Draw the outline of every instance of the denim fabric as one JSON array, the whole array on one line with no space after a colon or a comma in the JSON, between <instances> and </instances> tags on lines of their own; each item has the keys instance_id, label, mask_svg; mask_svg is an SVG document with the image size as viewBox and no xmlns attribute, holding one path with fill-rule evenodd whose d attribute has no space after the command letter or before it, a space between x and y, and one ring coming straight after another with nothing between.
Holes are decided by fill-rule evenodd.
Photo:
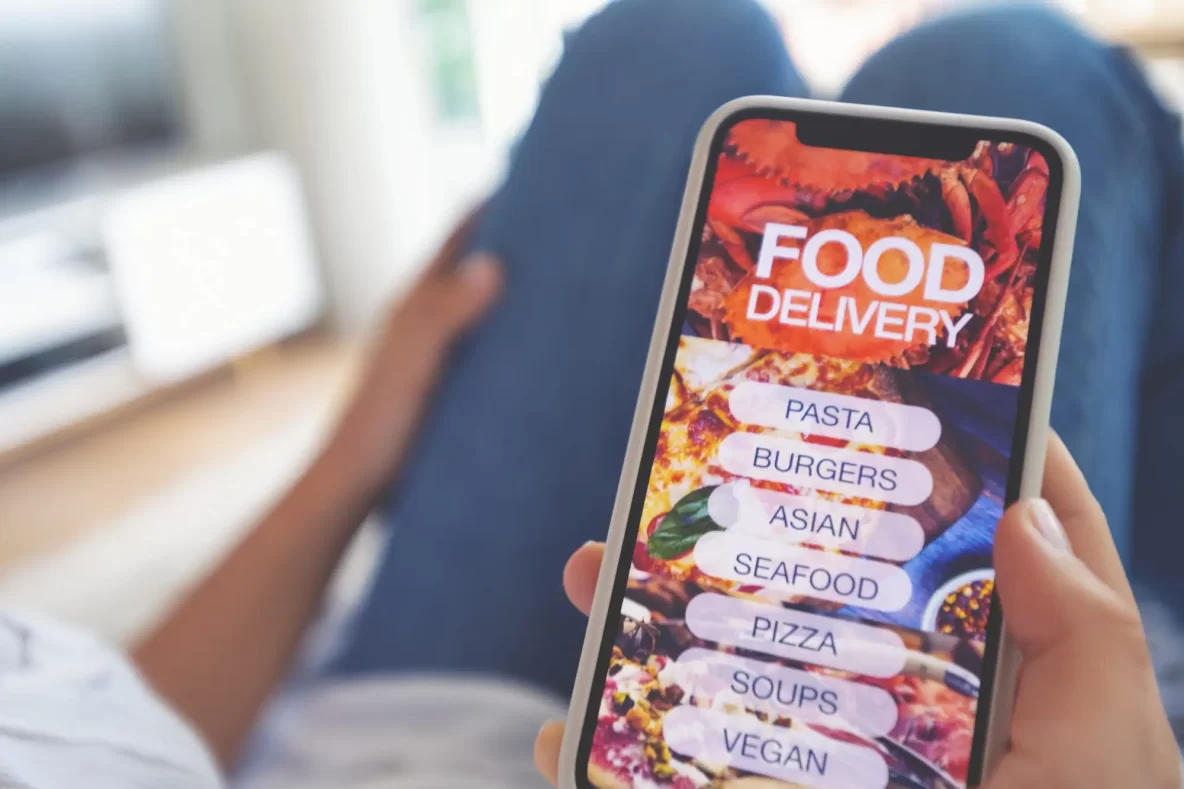
<instances>
[{"instance_id":1,"label":"denim fabric","mask_svg":"<svg viewBox=\"0 0 1184 789\"><path fill-rule=\"evenodd\" d=\"M844 89L843 101L1012 117L1043 123L1062 134L1077 152L1082 168L1082 198L1051 420L1083 470L1106 513L1128 569L1132 562L1135 469L1159 465L1162 453L1143 453L1136 465L1140 416L1155 423L1176 418L1177 438L1184 437L1184 425L1173 411L1159 415L1139 406L1148 369L1182 364L1184 329L1179 306L1165 306L1168 322L1152 345L1147 342L1155 291L1168 286L1174 299L1184 294L1178 240L1181 211L1179 191L1183 175L1179 124L1162 109L1128 54L1091 39L1052 10L1029 6L991 7L946 16L909 31L872 57ZM1150 522L1151 513L1140 510L1139 522L1160 533L1171 530ZM1180 447L1171 447L1176 459L1182 458ZM1179 462L1172 471L1181 479Z\"/></svg>"},{"instance_id":2,"label":"denim fabric","mask_svg":"<svg viewBox=\"0 0 1184 789\"><path fill-rule=\"evenodd\" d=\"M388 506L393 536L351 642L333 669L337 675L420 670L468 672L520 678L566 694L574 674L585 625L561 593L560 576L565 560L580 543L605 536L694 138L710 111L731 98L749 94L806 95L773 23L753 0L618 0L572 35L476 240L505 258L509 277L504 301L462 348ZM1085 192L1053 420L1081 461L1127 548L1141 396L1149 398L1141 416L1154 434L1160 421L1184 436L1184 424L1165 392L1184 381L1161 379L1184 347L1181 310L1165 300L1181 293L1178 254L1168 255L1166 236L1179 215L1180 158L1177 131L1127 59L1086 37L1057 15L1032 7L996 8L939 19L910 32L873 57L846 89L845 100L1023 117L1047 123L1067 136L1083 159ZM1157 434L1166 452L1179 459L1179 445ZM1149 326L1163 324L1151 350L1146 345Z\"/></svg>"}]
</instances>

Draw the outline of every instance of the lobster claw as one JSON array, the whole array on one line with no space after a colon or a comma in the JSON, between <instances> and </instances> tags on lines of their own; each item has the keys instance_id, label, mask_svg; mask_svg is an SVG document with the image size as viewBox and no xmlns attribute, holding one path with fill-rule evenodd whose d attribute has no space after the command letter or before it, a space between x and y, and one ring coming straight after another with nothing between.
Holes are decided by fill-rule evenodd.
<instances>
[{"instance_id":1,"label":"lobster claw","mask_svg":"<svg viewBox=\"0 0 1184 789\"><path fill-rule=\"evenodd\" d=\"M722 156L709 205L707 220L710 227L737 263L750 271L755 265L743 243L741 232L763 234L766 225L772 222L790 224L808 221L808 215L792 207L798 198L798 192L794 189L782 186L753 172L747 165Z\"/></svg>"},{"instance_id":2,"label":"lobster claw","mask_svg":"<svg viewBox=\"0 0 1184 789\"><path fill-rule=\"evenodd\" d=\"M974 227L973 212L969 194L958 173L954 170L950 169L941 171L939 178L943 200L950 214L955 234L968 244L972 242Z\"/></svg>"},{"instance_id":3,"label":"lobster claw","mask_svg":"<svg viewBox=\"0 0 1184 789\"><path fill-rule=\"evenodd\" d=\"M993 179L976 170L970 170L962 173L962 180L965 184L968 192L976 201L985 220L985 237L996 250L996 260L985 274L985 280L990 281L1011 268L1018 261L1019 251L1015 237L1011 216L997 184Z\"/></svg>"},{"instance_id":4,"label":"lobster claw","mask_svg":"<svg viewBox=\"0 0 1184 789\"><path fill-rule=\"evenodd\" d=\"M1010 197L1007 202L1007 209L1016 233L1032 248L1038 247L1047 191L1050 179L1048 164L1040 153L1033 151L1024 169L1012 184Z\"/></svg>"}]
</instances>

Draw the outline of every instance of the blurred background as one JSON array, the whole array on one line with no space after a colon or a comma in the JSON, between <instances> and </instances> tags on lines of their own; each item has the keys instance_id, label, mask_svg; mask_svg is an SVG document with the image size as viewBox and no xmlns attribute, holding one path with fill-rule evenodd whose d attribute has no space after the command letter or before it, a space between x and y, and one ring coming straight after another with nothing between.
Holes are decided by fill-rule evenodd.
<instances>
[{"instance_id":1,"label":"blurred background","mask_svg":"<svg viewBox=\"0 0 1184 789\"><path fill-rule=\"evenodd\" d=\"M492 188L562 46L562 33L604 4L602 0L0 0L0 602L43 609L124 642L140 632L240 535L312 453L355 372L366 331L409 282L456 217ZM802 69L822 96L837 90L862 59L895 33L954 0L768 0ZM1184 4L1178 0L1064 0L1063 5L1101 36L1137 49L1169 101L1184 107ZM363 586L379 530L365 530L336 590L347 601Z\"/></svg>"}]
</instances>

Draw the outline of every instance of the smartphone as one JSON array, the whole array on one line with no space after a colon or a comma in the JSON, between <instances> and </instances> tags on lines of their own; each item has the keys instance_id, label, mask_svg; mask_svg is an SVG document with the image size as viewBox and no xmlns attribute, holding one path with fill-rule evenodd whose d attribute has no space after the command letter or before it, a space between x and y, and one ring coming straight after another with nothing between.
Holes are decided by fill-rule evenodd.
<instances>
[{"instance_id":1,"label":"smartphone","mask_svg":"<svg viewBox=\"0 0 1184 789\"><path fill-rule=\"evenodd\" d=\"M815 789L951 789L979 783L1005 745L1019 657L1008 644L991 568L994 531L1005 507L1019 497L1039 495L1051 396L1080 188L1079 166L1066 141L1046 127L1019 121L753 96L730 103L711 116L697 143L629 444L562 750L561 785L598 789L787 786Z\"/></svg>"}]
</instances>

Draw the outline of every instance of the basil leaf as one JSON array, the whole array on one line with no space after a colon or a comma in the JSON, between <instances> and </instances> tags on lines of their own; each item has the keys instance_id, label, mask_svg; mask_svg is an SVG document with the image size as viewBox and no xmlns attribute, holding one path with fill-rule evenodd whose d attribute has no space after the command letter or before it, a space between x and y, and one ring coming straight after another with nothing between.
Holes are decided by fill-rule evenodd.
<instances>
[{"instance_id":1,"label":"basil leaf","mask_svg":"<svg viewBox=\"0 0 1184 789\"><path fill-rule=\"evenodd\" d=\"M691 551L702 536L711 532L723 529L711 519L708 510L708 501L711 494L718 486L711 486L694 491L681 499L663 519L650 537L647 544L647 553L656 559L667 560L675 558Z\"/></svg>"}]
</instances>

